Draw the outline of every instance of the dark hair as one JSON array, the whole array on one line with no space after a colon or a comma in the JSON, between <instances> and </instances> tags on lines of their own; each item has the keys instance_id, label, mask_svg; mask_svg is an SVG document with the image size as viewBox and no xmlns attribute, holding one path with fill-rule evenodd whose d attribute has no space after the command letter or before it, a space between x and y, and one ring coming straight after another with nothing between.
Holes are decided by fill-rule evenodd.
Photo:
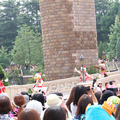
<instances>
[{"instance_id":1,"label":"dark hair","mask_svg":"<svg viewBox=\"0 0 120 120\"><path fill-rule=\"evenodd\" d=\"M53 106L49 107L45 112L44 115L43 120L66 120L67 114L67 110L64 108L60 106Z\"/></svg>"},{"instance_id":2,"label":"dark hair","mask_svg":"<svg viewBox=\"0 0 120 120\"><path fill-rule=\"evenodd\" d=\"M107 81L105 84L105 87L108 83Z\"/></svg>"},{"instance_id":3,"label":"dark hair","mask_svg":"<svg viewBox=\"0 0 120 120\"><path fill-rule=\"evenodd\" d=\"M7 114L11 111L12 107L10 101L10 99L6 96L1 94L0 97L0 114Z\"/></svg>"},{"instance_id":4,"label":"dark hair","mask_svg":"<svg viewBox=\"0 0 120 120\"><path fill-rule=\"evenodd\" d=\"M95 92L95 95L98 101L98 103L100 103L101 93L102 92L99 91Z\"/></svg>"},{"instance_id":5,"label":"dark hair","mask_svg":"<svg viewBox=\"0 0 120 120\"><path fill-rule=\"evenodd\" d=\"M87 94L87 92L86 88L82 85L77 85L75 88L75 90L73 102L74 105L77 105L79 99L83 94Z\"/></svg>"},{"instance_id":6,"label":"dark hair","mask_svg":"<svg viewBox=\"0 0 120 120\"><path fill-rule=\"evenodd\" d=\"M106 101L108 97L113 96L115 94L110 90L106 90L103 94L100 100L100 104L101 104L105 103L103 102Z\"/></svg>"},{"instance_id":7,"label":"dark hair","mask_svg":"<svg viewBox=\"0 0 120 120\"><path fill-rule=\"evenodd\" d=\"M45 96L41 93L37 93L32 96L32 100L36 100L42 103L43 107L46 99Z\"/></svg>"},{"instance_id":8,"label":"dark hair","mask_svg":"<svg viewBox=\"0 0 120 120\"><path fill-rule=\"evenodd\" d=\"M119 103L116 110L115 114L115 118L116 118L120 117L120 103Z\"/></svg>"},{"instance_id":9,"label":"dark hair","mask_svg":"<svg viewBox=\"0 0 120 120\"><path fill-rule=\"evenodd\" d=\"M90 95L84 94L80 97L80 98L77 105L77 109L76 114L77 116L82 114L86 114L85 113L86 108L89 103L92 105L93 105L93 102L92 97L88 96Z\"/></svg>"},{"instance_id":10,"label":"dark hair","mask_svg":"<svg viewBox=\"0 0 120 120\"><path fill-rule=\"evenodd\" d=\"M118 93L118 88L108 88L106 89L112 91L115 96L117 96L116 93L117 91Z\"/></svg>"},{"instance_id":11,"label":"dark hair","mask_svg":"<svg viewBox=\"0 0 120 120\"><path fill-rule=\"evenodd\" d=\"M101 87L99 85L103 83L98 83L98 85L96 86Z\"/></svg>"},{"instance_id":12,"label":"dark hair","mask_svg":"<svg viewBox=\"0 0 120 120\"><path fill-rule=\"evenodd\" d=\"M97 80L95 79L93 79L92 87L94 87L94 85Z\"/></svg>"},{"instance_id":13,"label":"dark hair","mask_svg":"<svg viewBox=\"0 0 120 120\"><path fill-rule=\"evenodd\" d=\"M52 94L56 94L58 96L62 96L63 98L63 93L59 92L55 92L53 93L49 93Z\"/></svg>"},{"instance_id":14,"label":"dark hair","mask_svg":"<svg viewBox=\"0 0 120 120\"><path fill-rule=\"evenodd\" d=\"M40 116L38 112L36 110L32 109L24 109L26 110L22 110L18 116L18 120L40 120Z\"/></svg>"},{"instance_id":15,"label":"dark hair","mask_svg":"<svg viewBox=\"0 0 120 120\"><path fill-rule=\"evenodd\" d=\"M71 113L71 109L70 104L73 102L75 90L75 86L74 86L71 91L70 94L70 95L66 103L66 105L68 108Z\"/></svg>"},{"instance_id":16,"label":"dark hair","mask_svg":"<svg viewBox=\"0 0 120 120\"><path fill-rule=\"evenodd\" d=\"M113 83L113 81L110 81L109 84L112 85Z\"/></svg>"},{"instance_id":17,"label":"dark hair","mask_svg":"<svg viewBox=\"0 0 120 120\"><path fill-rule=\"evenodd\" d=\"M13 99L14 103L18 106L20 107L17 115L23 110L25 104L25 100L24 96L20 94L16 94ZM14 104L13 103L13 105L14 105ZM16 107L16 106L15 105L15 107Z\"/></svg>"},{"instance_id":18,"label":"dark hair","mask_svg":"<svg viewBox=\"0 0 120 120\"><path fill-rule=\"evenodd\" d=\"M29 94L25 91L22 91L21 94L23 95L27 95Z\"/></svg>"}]
</instances>

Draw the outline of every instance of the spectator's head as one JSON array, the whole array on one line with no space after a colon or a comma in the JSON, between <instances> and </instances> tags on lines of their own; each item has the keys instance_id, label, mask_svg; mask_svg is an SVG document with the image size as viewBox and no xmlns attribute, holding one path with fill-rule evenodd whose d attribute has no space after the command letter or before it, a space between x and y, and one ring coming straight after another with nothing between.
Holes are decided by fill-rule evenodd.
<instances>
[{"instance_id":1,"label":"spectator's head","mask_svg":"<svg viewBox=\"0 0 120 120\"><path fill-rule=\"evenodd\" d=\"M32 96L32 100L36 100L42 103L43 107L46 100L45 96L41 93L37 93Z\"/></svg>"},{"instance_id":2,"label":"spectator's head","mask_svg":"<svg viewBox=\"0 0 120 120\"><path fill-rule=\"evenodd\" d=\"M20 108L21 107L25 104L25 100L24 96L20 94L16 94L13 98L12 103L16 108Z\"/></svg>"},{"instance_id":3,"label":"spectator's head","mask_svg":"<svg viewBox=\"0 0 120 120\"><path fill-rule=\"evenodd\" d=\"M13 98L12 103L14 109L19 109L18 114L22 111L25 105L25 100L24 96L20 94L16 94Z\"/></svg>"},{"instance_id":4,"label":"spectator's head","mask_svg":"<svg viewBox=\"0 0 120 120\"><path fill-rule=\"evenodd\" d=\"M107 81L105 84L105 88L108 88L108 84L109 85Z\"/></svg>"},{"instance_id":5,"label":"spectator's head","mask_svg":"<svg viewBox=\"0 0 120 120\"><path fill-rule=\"evenodd\" d=\"M110 81L109 84L112 85L113 85L113 81Z\"/></svg>"},{"instance_id":6,"label":"spectator's head","mask_svg":"<svg viewBox=\"0 0 120 120\"><path fill-rule=\"evenodd\" d=\"M42 112L42 106L41 102L38 102L37 100L33 100L27 103L29 104L26 105L26 109L33 109L36 110L40 115Z\"/></svg>"},{"instance_id":7,"label":"spectator's head","mask_svg":"<svg viewBox=\"0 0 120 120\"><path fill-rule=\"evenodd\" d=\"M70 94L70 95L66 103L67 106L70 112L71 112L71 109L70 104L73 102L75 90L75 86L74 86L71 91Z\"/></svg>"},{"instance_id":8,"label":"spectator's head","mask_svg":"<svg viewBox=\"0 0 120 120\"><path fill-rule=\"evenodd\" d=\"M27 95L29 94L25 91L22 91L21 94L23 95Z\"/></svg>"},{"instance_id":9,"label":"spectator's head","mask_svg":"<svg viewBox=\"0 0 120 120\"><path fill-rule=\"evenodd\" d=\"M47 96L47 98L45 106L47 107L56 106L60 106L62 103L62 99L58 96L55 94L51 94Z\"/></svg>"},{"instance_id":10,"label":"spectator's head","mask_svg":"<svg viewBox=\"0 0 120 120\"><path fill-rule=\"evenodd\" d=\"M116 110L115 114L115 118L120 120L119 117L120 119L120 103L119 103Z\"/></svg>"},{"instance_id":11,"label":"spectator's head","mask_svg":"<svg viewBox=\"0 0 120 120\"><path fill-rule=\"evenodd\" d=\"M79 99L83 94L87 94L87 89L82 85L77 85L75 88L75 90L73 102L74 105L77 105Z\"/></svg>"},{"instance_id":12,"label":"spectator's head","mask_svg":"<svg viewBox=\"0 0 120 120\"><path fill-rule=\"evenodd\" d=\"M11 110L12 109L11 105L10 100L7 96L0 94L0 114L8 114Z\"/></svg>"},{"instance_id":13,"label":"spectator's head","mask_svg":"<svg viewBox=\"0 0 120 120\"><path fill-rule=\"evenodd\" d=\"M101 93L102 92L99 91L95 92L95 95L98 101L98 103L100 103Z\"/></svg>"},{"instance_id":14,"label":"spectator's head","mask_svg":"<svg viewBox=\"0 0 120 120\"><path fill-rule=\"evenodd\" d=\"M40 116L38 112L36 110L32 109L25 109L22 111L21 112L18 117L18 120L40 120Z\"/></svg>"},{"instance_id":15,"label":"spectator's head","mask_svg":"<svg viewBox=\"0 0 120 120\"><path fill-rule=\"evenodd\" d=\"M100 104L103 104L105 100L106 101L111 95L112 97L114 94L112 91L108 90L106 90L103 94L101 100L100 99Z\"/></svg>"},{"instance_id":16,"label":"spectator's head","mask_svg":"<svg viewBox=\"0 0 120 120\"><path fill-rule=\"evenodd\" d=\"M110 109L101 105L92 105L88 107L86 113L86 120L115 120L115 119L112 114L111 111L112 110L108 110Z\"/></svg>"},{"instance_id":17,"label":"spectator's head","mask_svg":"<svg viewBox=\"0 0 120 120\"><path fill-rule=\"evenodd\" d=\"M90 95L84 94L79 98L79 100L77 105L77 109L76 114L77 116L81 114L85 114L85 110L88 105L89 104L93 105L93 102L92 97L88 96Z\"/></svg>"},{"instance_id":18,"label":"spectator's head","mask_svg":"<svg viewBox=\"0 0 120 120\"><path fill-rule=\"evenodd\" d=\"M115 96L118 96L116 95L120 92L118 92L118 88L117 87L115 88L108 88L106 89L112 91Z\"/></svg>"},{"instance_id":19,"label":"spectator's head","mask_svg":"<svg viewBox=\"0 0 120 120\"><path fill-rule=\"evenodd\" d=\"M118 105L120 102L120 98L116 96L112 96L107 99L107 103L111 108L111 109L114 116Z\"/></svg>"},{"instance_id":20,"label":"spectator's head","mask_svg":"<svg viewBox=\"0 0 120 120\"><path fill-rule=\"evenodd\" d=\"M102 87L102 83L100 81L98 84L98 87L102 88L100 87Z\"/></svg>"},{"instance_id":21,"label":"spectator's head","mask_svg":"<svg viewBox=\"0 0 120 120\"><path fill-rule=\"evenodd\" d=\"M67 112L65 108L58 106L51 106L53 107L49 107L45 112L44 115L43 120L67 120Z\"/></svg>"}]
</instances>

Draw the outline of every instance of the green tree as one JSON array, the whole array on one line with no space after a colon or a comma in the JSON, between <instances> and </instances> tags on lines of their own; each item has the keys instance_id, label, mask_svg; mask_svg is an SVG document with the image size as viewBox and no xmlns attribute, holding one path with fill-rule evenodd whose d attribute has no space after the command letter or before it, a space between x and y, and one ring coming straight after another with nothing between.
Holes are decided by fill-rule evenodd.
<instances>
[{"instance_id":1,"label":"green tree","mask_svg":"<svg viewBox=\"0 0 120 120\"><path fill-rule=\"evenodd\" d=\"M110 41L108 45L109 49L109 53L107 54L109 54L109 58L112 59L116 56L116 49L117 51L118 49L118 48L117 46L117 50L116 48L116 44L118 46L117 44L117 39L119 44L120 34L119 36L120 30L120 22L119 17L117 14L116 16L114 25L111 25L110 30L110 32L109 37Z\"/></svg>"},{"instance_id":2,"label":"green tree","mask_svg":"<svg viewBox=\"0 0 120 120\"><path fill-rule=\"evenodd\" d=\"M119 60L120 60L120 35L118 39L117 38L116 50L116 55Z\"/></svg>"},{"instance_id":3,"label":"green tree","mask_svg":"<svg viewBox=\"0 0 120 120\"><path fill-rule=\"evenodd\" d=\"M10 0L6 1L2 1L0 4L0 48L3 44L4 47L8 49L8 51L12 49L13 45L13 41L15 41L15 37L17 36L17 28L18 30L17 23L17 18L19 14L19 2L16 2L16 0Z\"/></svg>"},{"instance_id":4,"label":"green tree","mask_svg":"<svg viewBox=\"0 0 120 120\"><path fill-rule=\"evenodd\" d=\"M32 30L26 25L23 26L23 28L22 26L18 32L18 36L16 38L15 44L13 49L11 53L11 54L13 58L13 60L17 65L18 63L24 66L27 61L30 64L37 64L37 63L41 65L43 65L43 58L42 43L42 39L40 33L36 32L38 31L35 32Z\"/></svg>"},{"instance_id":5,"label":"green tree","mask_svg":"<svg viewBox=\"0 0 120 120\"><path fill-rule=\"evenodd\" d=\"M23 24L27 24L32 29L35 31L37 29L41 34L41 28L40 17L39 0L29 0L25 1L19 0L21 1L15 0L10 0L4 1L0 2L0 48L3 45L9 52L12 49L14 44L13 44L17 35L18 35L17 30L18 32L19 28L18 26L22 26Z\"/></svg>"},{"instance_id":6,"label":"green tree","mask_svg":"<svg viewBox=\"0 0 120 120\"><path fill-rule=\"evenodd\" d=\"M41 26L40 17L40 13L39 0L31 0L25 1L23 0L21 3L21 13L18 18L19 19L19 23L17 24L21 25L26 24L26 25L31 27L31 29L36 30L38 30L41 34Z\"/></svg>"},{"instance_id":7,"label":"green tree","mask_svg":"<svg viewBox=\"0 0 120 120\"><path fill-rule=\"evenodd\" d=\"M105 46L104 42L100 41L98 49L98 56L101 60L102 58L102 52L105 51Z\"/></svg>"},{"instance_id":8,"label":"green tree","mask_svg":"<svg viewBox=\"0 0 120 120\"><path fill-rule=\"evenodd\" d=\"M105 42L109 42L109 38L108 34L110 34L110 29L109 29L112 23L113 25L114 23L114 22L116 15L120 15L120 4L119 0L113 0L115 1L111 0L95 0L96 12L97 31L97 35L98 43L101 41Z\"/></svg>"},{"instance_id":9,"label":"green tree","mask_svg":"<svg viewBox=\"0 0 120 120\"><path fill-rule=\"evenodd\" d=\"M9 60L9 56L6 49L2 46L0 50L0 65L4 68L8 67L9 63L10 63Z\"/></svg>"}]
</instances>

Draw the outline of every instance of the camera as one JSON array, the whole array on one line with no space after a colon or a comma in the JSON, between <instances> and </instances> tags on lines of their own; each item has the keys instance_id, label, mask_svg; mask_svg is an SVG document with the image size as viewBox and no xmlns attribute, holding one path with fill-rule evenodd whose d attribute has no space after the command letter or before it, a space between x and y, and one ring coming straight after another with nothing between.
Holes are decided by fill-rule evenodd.
<instances>
[{"instance_id":1,"label":"camera","mask_svg":"<svg viewBox=\"0 0 120 120\"><path fill-rule=\"evenodd\" d=\"M90 90L90 86L86 86L88 87L85 87L88 92Z\"/></svg>"}]
</instances>

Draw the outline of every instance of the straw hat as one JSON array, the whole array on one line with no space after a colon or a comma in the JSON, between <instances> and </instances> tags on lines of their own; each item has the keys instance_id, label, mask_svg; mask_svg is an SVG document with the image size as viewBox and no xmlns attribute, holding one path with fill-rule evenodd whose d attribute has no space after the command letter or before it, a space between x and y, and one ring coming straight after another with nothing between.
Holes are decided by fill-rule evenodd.
<instances>
[{"instance_id":1,"label":"straw hat","mask_svg":"<svg viewBox=\"0 0 120 120\"><path fill-rule=\"evenodd\" d=\"M62 99L58 96L55 94L51 94L47 96L47 98L45 106L47 107L54 106L58 106L62 104Z\"/></svg>"}]
</instances>

